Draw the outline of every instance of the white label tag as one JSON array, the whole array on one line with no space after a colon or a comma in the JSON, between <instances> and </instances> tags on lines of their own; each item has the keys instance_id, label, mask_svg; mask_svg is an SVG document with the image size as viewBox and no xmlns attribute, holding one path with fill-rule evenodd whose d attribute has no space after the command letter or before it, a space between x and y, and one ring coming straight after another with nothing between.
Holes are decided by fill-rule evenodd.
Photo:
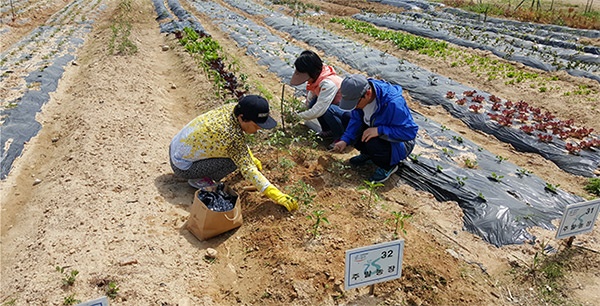
<instances>
[{"instance_id":1,"label":"white label tag","mask_svg":"<svg viewBox=\"0 0 600 306\"><path fill-rule=\"evenodd\" d=\"M345 270L345 290L369 285L380 282L396 279L401 277L401 269L404 245L404 239L353 249L346 251Z\"/></svg>"},{"instance_id":2,"label":"white label tag","mask_svg":"<svg viewBox=\"0 0 600 306\"><path fill-rule=\"evenodd\" d=\"M583 202L572 204L567 206L560 223L556 236L557 239L563 239L571 236L583 234L592 231L595 221L597 218L600 205L600 200L592 200L594 201Z\"/></svg>"}]
</instances>

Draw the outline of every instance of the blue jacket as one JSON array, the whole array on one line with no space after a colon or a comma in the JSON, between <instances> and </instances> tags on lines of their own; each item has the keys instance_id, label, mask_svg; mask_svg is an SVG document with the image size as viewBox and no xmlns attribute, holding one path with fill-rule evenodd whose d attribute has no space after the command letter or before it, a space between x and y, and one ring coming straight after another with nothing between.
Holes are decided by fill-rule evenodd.
<instances>
[{"instance_id":1,"label":"blue jacket","mask_svg":"<svg viewBox=\"0 0 600 306\"><path fill-rule=\"evenodd\" d=\"M406 158L408 154L402 142L415 139L418 131L418 125L414 122L409 108L405 100L402 95L402 87L398 85L394 85L382 80L368 79L375 89L376 97L375 102L377 107L370 120L370 127L377 127L380 138L390 141L392 145L391 165L397 164L402 160ZM341 140L349 144L354 143L357 138L361 137L360 133L363 122L364 113L362 109L355 109L351 111L351 118Z\"/></svg>"}]
</instances>

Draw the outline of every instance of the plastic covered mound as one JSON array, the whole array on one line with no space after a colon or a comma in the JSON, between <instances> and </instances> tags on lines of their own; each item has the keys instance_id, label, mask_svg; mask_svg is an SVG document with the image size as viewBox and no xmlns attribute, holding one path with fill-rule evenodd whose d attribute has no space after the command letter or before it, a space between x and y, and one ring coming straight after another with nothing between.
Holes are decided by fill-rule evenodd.
<instances>
[{"instance_id":1,"label":"plastic covered mound","mask_svg":"<svg viewBox=\"0 0 600 306\"><path fill-rule=\"evenodd\" d=\"M465 229L480 236L486 241L497 246L526 242L535 239L526 229L534 225L553 230L552 220L560 217L566 205L582 201L579 197L555 188L525 169L520 169L510 162L492 154L459 135L417 113L412 113L420 128L413 157L405 162L397 173L408 184L418 189L430 192L440 201L456 201L464 212ZM292 18L271 10L250 1L226 0L227 3L252 15L264 15L266 24L322 50L328 55L337 57L351 66L372 75L379 75L383 78L400 84L421 102L432 100L453 103L444 96L448 90L462 92L472 89L380 52L334 35L324 30L306 25L295 24ZM294 69L292 63L296 57L303 49L273 34L266 28L214 2L200 1L190 3L194 9L210 18L212 22L234 39L240 48L245 48L248 54L257 58L259 64L267 66L270 71L279 76L284 83L288 83ZM487 117L482 114L468 114L476 121L484 121ZM593 163L585 162L586 166L581 168L586 171Z\"/></svg>"},{"instance_id":2,"label":"plastic covered mound","mask_svg":"<svg viewBox=\"0 0 600 306\"><path fill-rule=\"evenodd\" d=\"M500 57L522 63L528 66L547 71L564 70L571 75L589 78L600 82L600 47L578 43L581 38L590 38L594 39L600 37L600 31L595 30L575 29L562 26L539 24L488 17L454 8L446 8L440 9L425 1L413 1L387 0L382 3L407 9L399 14L355 14L353 18L391 29L404 31L418 36L432 38L450 42L456 45L483 50L487 50Z\"/></svg>"},{"instance_id":3,"label":"plastic covered mound","mask_svg":"<svg viewBox=\"0 0 600 306\"><path fill-rule=\"evenodd\" d=\"M36 121L36 116L44 104L49 101L51 92L55 91L64 71L64 67L76 57L77 49L84 43L85 35L90 31L96 15L107 6L89 1L75 0L69 2L63 9L53 15L42 25L32 30L29 34L0 54L0 81L4 81L9 73L13 79L19 79L16 83L7 88L10 92L7 97L1 96L0 100L4 106L0 112L0 179L5 179L9 173L16 158L21 155L25 144L41 130L41 124ZM87 16L87 20L76 23L65 22L73 13L76 9L82 16ZM18 64L20 69L12 69Z\"/></svg>"},{"instance_id":4,"label":"plastic covered mound","mask_svg":"<svg viewBox=\"0 0 600 306\"><path fill-rule=\"evenodd\" d=\"M397 173L406 183L418 189L430 192L440 201L457 201L464 213L464 223L467 230L480 236L486 241L498 246L535 240L533 236L525 230L530 227L537 226L550 230L556 229L551 221L561 217L565 207L569 204L583 201L585 199L555 188L525 169L519 167L499 156L494 155L456 133L441 126L417 113L412 113L420 128L416 149L411 157Z\"/></svg>"}]
</instances>

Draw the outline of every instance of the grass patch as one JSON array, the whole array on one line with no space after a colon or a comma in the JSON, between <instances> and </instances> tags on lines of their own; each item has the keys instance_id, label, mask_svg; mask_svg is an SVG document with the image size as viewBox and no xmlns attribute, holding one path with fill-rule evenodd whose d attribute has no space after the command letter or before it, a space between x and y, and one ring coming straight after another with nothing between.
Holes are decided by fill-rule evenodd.
<instances>
[{"instance_id":1,"label":"grass patch","mask_svg":"<svg viewBox=\"0 0 600 306\"><path fill-rule=\"evenodd\" d=\"M397 48L410 51L415 50L422 54L426 54L430 56L446 56L449 52L447 43L433 40L410 34L405 34L398 31L379 29L369 23L346 18L331 18L330 22L340 24L356 33L368 35L379 40L391 41Z\"/></svg>"},{"instance_id":2,"label":"grass patch","mask_svg":"<svg viewBox=\"0 0 600 306\"><path fill-rule=\"evenodd\" d=\"M108 51L110 55L132 55L137 53L138 49L136 44L132 42L130 38L131 32L131 18L130 14L132 10L131 0L121 0L116 10L114 18L110 27L112 32L112 35L109 42Z\"/></svg>"}]
</instances>

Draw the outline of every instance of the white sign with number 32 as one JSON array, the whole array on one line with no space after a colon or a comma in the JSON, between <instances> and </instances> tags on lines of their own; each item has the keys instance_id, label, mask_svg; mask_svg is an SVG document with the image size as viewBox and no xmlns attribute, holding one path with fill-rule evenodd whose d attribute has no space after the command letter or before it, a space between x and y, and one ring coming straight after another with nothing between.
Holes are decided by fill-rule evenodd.
<instances>
[{"instance_id":1,"label":"white sign with number 32","mask_svg":"<svg viewBox=\"0 0 600 306\"><path fill-rule=\"evenodd\" d=\"M403 239L393 241L349 250L346 251L345 270L345 290L351 289L389 280L396 279L401 277L401 269L404 245Z\"/></svg>"}]
</instances>

